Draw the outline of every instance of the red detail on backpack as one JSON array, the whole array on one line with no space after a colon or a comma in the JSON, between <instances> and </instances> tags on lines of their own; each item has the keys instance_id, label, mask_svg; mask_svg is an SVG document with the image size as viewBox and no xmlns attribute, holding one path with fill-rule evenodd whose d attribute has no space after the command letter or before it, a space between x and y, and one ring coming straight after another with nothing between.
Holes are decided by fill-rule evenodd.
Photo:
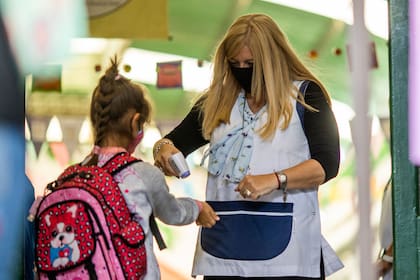
<instances>
[{"instance_id":1,"label":"red detail on backpack","mask_svg":"<svg viewBox=\"0 0 420 280\"><path fill-rule=\"evenodd\" d=\"M78 164L68 167L56 180L46 187L52 191L42 199L38 208L35 220L36 232L36 268L41 279L142 279L146 272L146 253L144 243L145 234L140 224L132 218L118 185L111 174L116 174L128 165L139 160L125 153L120 153L108 161L102 168L97 166L82 166Z\"/></svg>"}]
</instances>

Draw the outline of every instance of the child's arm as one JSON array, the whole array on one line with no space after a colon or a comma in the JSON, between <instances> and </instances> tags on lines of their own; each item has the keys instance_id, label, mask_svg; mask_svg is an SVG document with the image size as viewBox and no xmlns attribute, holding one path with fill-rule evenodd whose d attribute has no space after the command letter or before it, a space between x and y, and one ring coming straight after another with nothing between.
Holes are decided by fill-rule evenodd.
<instances>
[{"instance_id":1,"label":"child's arm","mask_svg":"<svg viewBox=\"0 0 420 280\"><path fill-rule=\"evenodd\" d=\"M192 198L184 197L176 197L169 192L169 189L164 176L162 172L156 167L146 163L142 163L140 172L142 181L143 181L148 200L152 207L154 215L165 224L176 225L185 225L196 221L202 211L205 218L204 222L208 227L213 222L211 221L212 217L217 217L217 216L208 204L203 202L196 203L198 202ZM200 204L203 206L201 212L200 209ZM213 224L216 222L214 219Z\"/></svg>"}]
</instances>

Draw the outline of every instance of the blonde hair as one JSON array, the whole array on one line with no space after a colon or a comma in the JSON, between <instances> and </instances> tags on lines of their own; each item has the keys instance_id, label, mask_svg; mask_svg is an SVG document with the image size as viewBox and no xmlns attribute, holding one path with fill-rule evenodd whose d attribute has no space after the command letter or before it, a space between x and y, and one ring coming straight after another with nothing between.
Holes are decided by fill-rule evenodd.
<instances>
[{"instance_id":1,"label":"blonde hair","mask_svg":"<svg viewBox=\"0 0 420 280\"><path fill-rule=\"evenodd\" d=\"M238 17L229 28L217 48L213 60L213 78L209 87L205 92L200 104L203 115L203 137L209 139L213 130L223 123L229 123L231 111L240 91L240 86L236 81L230 69L229 60L235 57L245 45L252 51L254 63L251 92L255 93L256 103L266 102L268 115L266 123L259 132L261 137L267 138L273 135L282 119L281 128L284 129L288 127L292 116L294 107L290 101L290 96L294 97L293 92L296 88L292 82L296 80L309 80L318 84L330 104L330 98L326 89L310 70L300 60L283 33L271 17L263 14L249 14ZM316 110L304 103L302 95L298 94L298 99L307 109Z\"/></svg>"}]
</instances>

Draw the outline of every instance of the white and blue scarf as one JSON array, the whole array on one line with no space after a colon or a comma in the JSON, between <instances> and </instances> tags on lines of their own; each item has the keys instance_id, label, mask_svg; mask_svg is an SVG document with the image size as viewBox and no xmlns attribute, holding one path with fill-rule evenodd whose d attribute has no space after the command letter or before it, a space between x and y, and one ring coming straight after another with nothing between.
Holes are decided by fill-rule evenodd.
<instances>
[{"instance_id":1,"label":"white and blue scarf","mask_svg":"<svg viewBox=\"0 0 420 280\"><path fill-rule=\"evenodd\" d=\"M212 143L209 149L205 153L201 164L203 164L206 158L209 157L208 168L208 172L213 175L220 176L231 182L237 183L241 181L248 171L253 149L253 140L255 133L255 126L258 120L266 110L266 106L262 107L255 115L248 106L245 96L243 92L241 92L238 97L237 101L239 110L243 118L242 124L236 126L216 143Z\"/></svg>"}]
</instances>

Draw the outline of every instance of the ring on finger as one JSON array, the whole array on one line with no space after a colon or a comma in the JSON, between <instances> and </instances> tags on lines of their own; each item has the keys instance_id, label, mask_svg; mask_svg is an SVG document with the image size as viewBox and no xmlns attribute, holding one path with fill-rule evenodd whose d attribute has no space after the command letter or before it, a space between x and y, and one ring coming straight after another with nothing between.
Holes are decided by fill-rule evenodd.
<instances>
[{"instance_id":1,"label":"ring on finger","mask_svg":"<svg viewBox=\"0 0 420 280\"><path fill-rule=\"evenodd\" d=\"M250 190L246 189L245 190L245 196L247 197L251 196L252 192Z\"/></svg>"}]
</instances>

